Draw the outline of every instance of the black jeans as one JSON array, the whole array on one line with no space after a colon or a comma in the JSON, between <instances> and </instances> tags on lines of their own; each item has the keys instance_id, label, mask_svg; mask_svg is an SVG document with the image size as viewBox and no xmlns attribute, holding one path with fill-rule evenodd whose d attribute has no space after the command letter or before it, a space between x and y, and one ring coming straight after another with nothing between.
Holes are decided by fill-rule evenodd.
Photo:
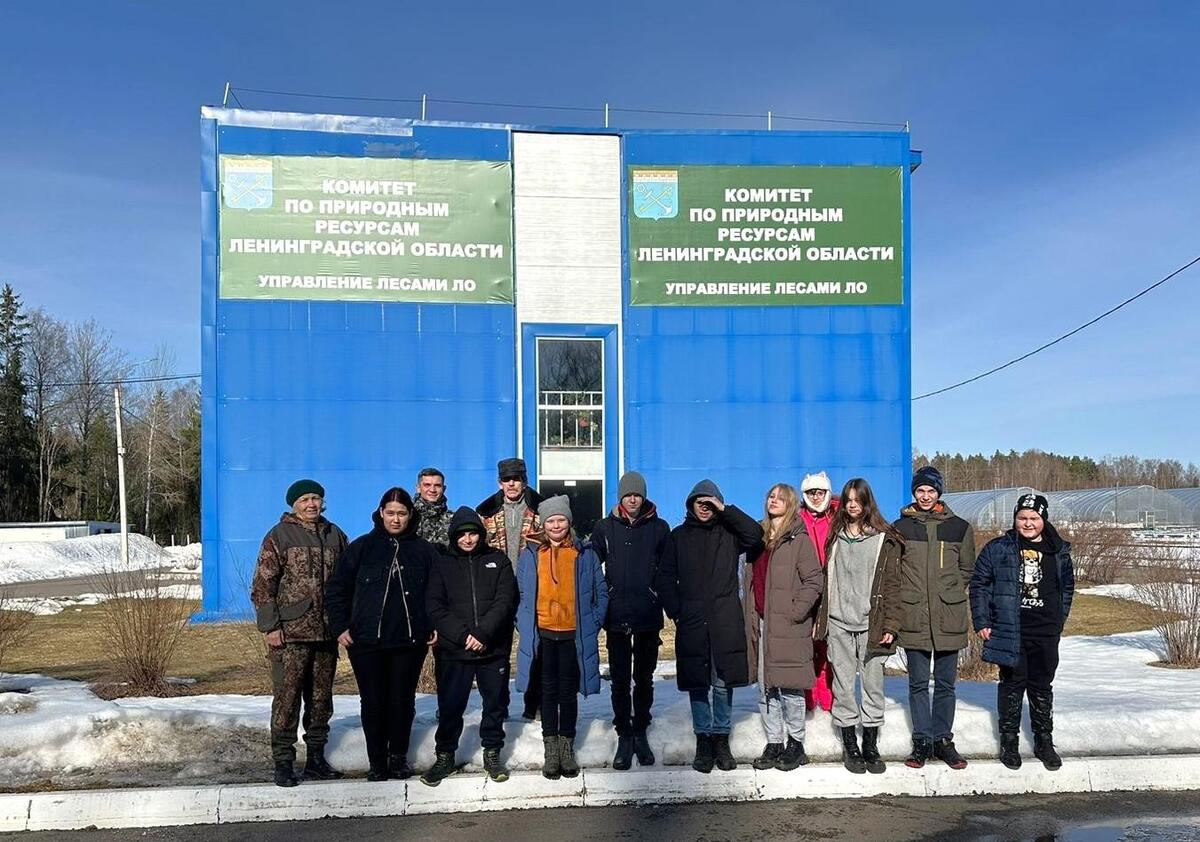
<instances>
[{"instance_id":1,"label":"black jeans","mask_svg":"<svg viewBox=\"0 0 1200 842\"><path fill-rule=\"evenodd\" d=\"M614 715L613 723L619 736L628 736L645 731L652 719L651 708L653 701L653 674L657 664L660 641L658 631L627 633L610 630L606 634L606 644L610 669L612 704Z\"/></svg>"},{"instance_id":2,"label":"black jeans","mask_svg":"<svg viewBox=\"0 0 1200 842\"><path fill-rule=\"evenodd\" d=\"M578 715L578 695L580 684L580 678L575 639L559 640L544 638L539 639L541 658L541 676L542 730L543 736L563 736L571 739L575 738Z\"/></svg>"},{"instance_id":3,"label":"black jeans","mask_svg":"<svg viewBox=\"0 0 1200 842\"><path fill-rule=\"evenodd\" d=\"M360 693L361 721L367 747L368 759L372 768L386 768L389 755L407 756L415 710L415 692L428 646L419 646L359 649L356 645L349 647L349 655Z\"/></svg>"},{"instance_id":4,"label":"black jeans","mask_svg":"<svg viewBox=\"0 0 1200 842\"><path fill-rule=\"evenodd\" d=\"M1030 638L1022 637L1017 664L1013 667L1000 667L1000 693L1023 694L1027 689L1036 690L1051 690L1059 661L1059 650L1060 636Z\"/></svg>"},{"instance_id":5,"label":"black jeans","mask_svg":"<svg viewBox=\"0 0 1200 842\"><path fill-rule=\"evenodd\" d=\"M483 661L464 661L442 657L437 666L437 688L439 719L435 741L436 752L451 753L456 752L463 729L463 715L468 703L473 681L478 685L482 703L482 716L479 729L482 747L487 748L502 748L505 741L503 700L509 672L508 655Z\"/></svg>"}]
</instances>

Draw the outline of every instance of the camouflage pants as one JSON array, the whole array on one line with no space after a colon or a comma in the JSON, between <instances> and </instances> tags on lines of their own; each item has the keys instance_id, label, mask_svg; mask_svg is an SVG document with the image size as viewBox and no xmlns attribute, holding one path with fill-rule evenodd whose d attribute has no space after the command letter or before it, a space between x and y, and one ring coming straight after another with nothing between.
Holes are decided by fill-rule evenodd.
<instances>
[{"instance_id":1,"label":"camouflage pants","mask_svg":"<svg viewBox=\"0 0 1200 842\"><path fill-rule=\"evenodd\" d=\"M324 746L328 739L332 707L332 692L338 655L336 641L287 643L270 654L274 695L271 720L271 741L273 761L294 761L298 726L301 722L301 704L303 709L304 740L308 746Z\"/></svg>"}]
</instances>

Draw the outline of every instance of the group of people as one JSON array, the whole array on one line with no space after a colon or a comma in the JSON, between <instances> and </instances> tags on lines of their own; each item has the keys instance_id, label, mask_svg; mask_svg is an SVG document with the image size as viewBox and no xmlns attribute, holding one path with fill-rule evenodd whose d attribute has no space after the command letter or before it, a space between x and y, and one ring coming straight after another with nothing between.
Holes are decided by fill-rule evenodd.
<instances>
[{"instance_id":1,"label":"group of people","mask_svg":"<svg viewBox=\"0 0 1200 842\"><path fill-rule=\"evenodd\" d=\"M501 755L510 705L510 663L516 632L516 691L522 694L524 720L541 719L546 778L578 776L575 748L579 698L600 692L600 632L604 629L617 743L613 769L656 763L648 737L664 614L674 622L677 687L688 694L696 743L692 767L703 774L737 767L729 744L734 689L755 684L767 743L753 767L789 771L809 762L804 747L807 710L828 709L841 739L843 764L853 773L884 772L878 737L884 718L884 661L901 646L906 654L913 747L905 765L918 769L934 758L957 770L968 765L953 742L957 666L973 624L987 660L999 665L998 713L1001 762L1014 769L1022 765L1017 742L1026 694L1037 757L1049 770L1062 766L1053 744L1053 683L1062 631L1075 587L1069 545L1050 524L1047 500L1033 493L1018 499L1012 528L976 553L972 528L942 501L943 479L931 465L915 472L912 501L892 524L882 516L867 480L849 479L836 497L824 471L806 476L798 490L782 482L768 489L761 521L726 502L715 482L703 480L686 496L684 521L672 529L648 497L645 479L633 470L620 477L616 503L584 542L576 533L568 497L543 498L529 485L524 461L511 457L498 463L498 491L475 508L448 509L444 474L433 467L420 472L415 500L403 487L386 490L372 515L373 529L353 541L323 515L325 490L314 480L299 480L286 491L287 510L263 541L250 594L274 669L271 739L277 786L296 786L295 743L303 709L306 779L341 778L325 757L339 644L347 650L359 689L370 780L411 777L408 753L418 679L431 646L434 654L438 710L435 763L419 779L434 787L458 768L455 755L473 685L483 701L479 731L486 774L497 783L510 776Z\"/></svg>"}]
</instances>

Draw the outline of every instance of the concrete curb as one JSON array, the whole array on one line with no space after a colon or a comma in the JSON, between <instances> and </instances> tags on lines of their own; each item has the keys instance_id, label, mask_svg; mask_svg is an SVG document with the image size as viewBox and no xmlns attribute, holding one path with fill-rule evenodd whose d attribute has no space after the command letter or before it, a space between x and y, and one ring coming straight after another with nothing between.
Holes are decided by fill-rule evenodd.
<instances>
[{"instance_id":1,"label":"concrete curb","mask_svg":"<svg viewBox=\"0 0 1200 842\"><path fill-rule=\"evenodd\" d=\"M699 774L686 767L662 767L624 772L587 768L577 779L550 781L535 773L520 773L504 784L493 784L481 774L458 773L433 789L417 781L305 783L290 790L264 784L79 791L0 795L0 831L140 827L315 819L326 817L359 817L540 808L679 803L703 801L755 801L808 798L852 798L885 795L912 796L1133 791L1171 791L1200 789L1200 755L1180 755L1067 758L1061 771L1051 773L1029 759L1020 771L1009 771L995 761L974 761L960 773L939 764L913 771L894 761L883 775L854 775L835 764L814 764L789 773L756 771L746 766L730 773Z\"/></svg>"}]
</instances>

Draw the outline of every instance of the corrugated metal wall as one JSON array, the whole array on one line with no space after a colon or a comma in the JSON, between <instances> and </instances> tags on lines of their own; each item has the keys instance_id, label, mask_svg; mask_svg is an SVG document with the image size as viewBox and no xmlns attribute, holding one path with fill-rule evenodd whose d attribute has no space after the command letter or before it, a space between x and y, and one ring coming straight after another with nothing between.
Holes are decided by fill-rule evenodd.
<instances>
[{"instance_id":1,"label":"corrugated metal wall","mask_svg":"<svg viewBox=\"0 0 1200 842\"><path fill-rule=\"evenodd\" d=\"M495 487L495 461L512 453L516 441L515 338L512 306L482 305L260 301L217 299L215 270L216 200L215 155L221 153L451 158L509 160L509 134L506 130L415 127L410 137L206 125L203 136L208 142L204 177L203 392L204 435L203 466L204 620L248 614L248 589L261 537L286 508L283 492L296 478L310 476L326 485L329 516L352 537L366 531L380 494L393 484L413 489L417 472L427 464L437 465L449 475L451 503L474 505Z\"/></svg>"},{"instance_id":2,"label":"corrugated metal wall","mask_svg":"<svg viewBox=\"0 0 1200 842\"><path fill-rule=\"evenodd\" d=\"M904 229L905 304L899 306L775 307L625 307L626 467L645 473L651 496L673 523L682 517L685 495L699 478L710 477L722 488L726 499L759 516L768 487L778 481L798 486L805 472L828 471L836 492L849 477L867 476L889 516L906 500L911 458L909 228ZM905 217L907 223L910 152L906 133L788 133L626 132L623 139L626 165L718 164L903 166Z\"/></svg>"},{"instance_id":3,"label":"corrugated metal wall","mask_svg":"<svg viewBox=\"0 0 1200 842\"><path fill-rule=\"evenodd\" d=\"M517 398L518 359L541 329L606 338L606 369L623 375L605 386L608 484L620 467L642 470L665 518L678 523L688 489L705 475L720 483L728 499L756 515L771 482L798 483L805 472L827 469L837 487L853 475L867 476L890 515L906 500L911 454L909 230L904 231L905 304L897 306L781 307L633 307L628 304L628 263L624 253L625 166L685 164L855 165L903 167L906 222L911 152L906 133L633 132L594 134L513 131L506 127L433 126L390 120L260 114L257 127L202 119L202 345L204 620L248 615L247 591L260 538L284 509L285 487L302 475L326 484L330 516L352 536L365 531L379 494L393 483L412 488L418 469L430 463L447 472L451 505L474 504L495 489L495 462L518 451L518 417L531 414L531 388ZM516 306L219 300L217 296L217 157L219 153L416 157L514 161ZM538 234L557 237L554 247L538 250ZM530 360L520 367L532 383Z\"/></svg>"}]
</instances>

